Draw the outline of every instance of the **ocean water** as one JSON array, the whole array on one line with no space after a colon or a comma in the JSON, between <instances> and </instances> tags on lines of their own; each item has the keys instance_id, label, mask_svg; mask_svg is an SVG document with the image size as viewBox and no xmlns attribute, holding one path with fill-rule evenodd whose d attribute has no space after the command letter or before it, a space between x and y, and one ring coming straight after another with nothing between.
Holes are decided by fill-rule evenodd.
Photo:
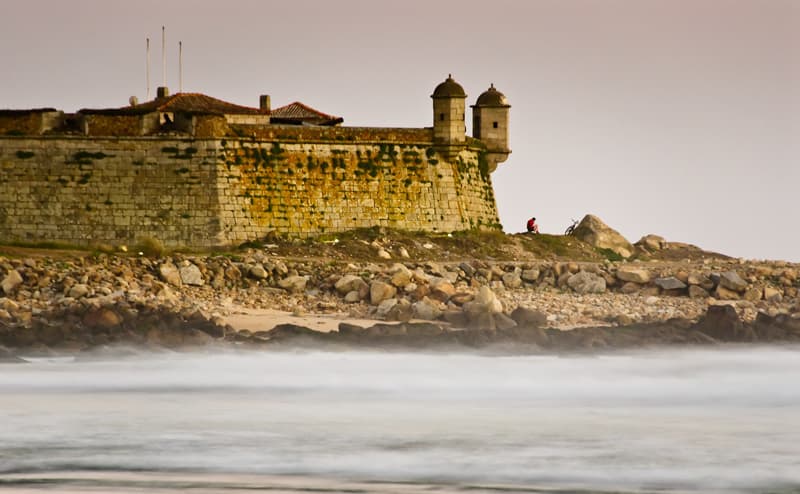
<instances>
[{"instance_id":1,"label":"ocean water","mask_svg":"<svg viewBox=\"0 0 800 494\"><path fill-rule=\"evenodd\" d=\"M669 350L587 357L530 356L506 357L473 355L358 352L222 352L202 354L162 354L100 360L32 359L32 363L0 365L0 492L230 492L249 490L288 492L800 492L800 347L736 347L723 350Z\"/></svg>"}]
</instances>

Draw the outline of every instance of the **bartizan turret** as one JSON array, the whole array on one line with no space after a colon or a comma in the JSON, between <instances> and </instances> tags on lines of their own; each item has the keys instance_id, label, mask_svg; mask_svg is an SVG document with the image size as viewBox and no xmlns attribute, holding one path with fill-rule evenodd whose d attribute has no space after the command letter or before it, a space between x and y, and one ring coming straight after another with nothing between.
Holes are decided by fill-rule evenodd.
<instances>
[{"instance_id":1,"label":"bartizan turret","mask_svg":"<svg viewBox=\"0 0 800 494\"><path fill-rule=\"evenodd\" d=\"M486 145L488 153L489 170L494 171L499 163L505 162L511 151L508 146L508 131L509 111L510 107L504 94L498 91L492 83L489 89L482 93L478 98L475 105L472 105L473 113L473 137L482 141Z\"/></svg>"},{"instance_id":2,"label":"bartizan turret","mask_svg":"<svg viewBox=\"0 0 800 494\"><path fill-rule=\"evenodd\" d=\"M458 153L464 147L466 139L465 112L465 104L466 94L462 86L449 75L447 79L438 85L431 96L433 103L434 121L433 125L434 133L434 143L446 157L451 157Z\"/></svg>"}]
</instances>

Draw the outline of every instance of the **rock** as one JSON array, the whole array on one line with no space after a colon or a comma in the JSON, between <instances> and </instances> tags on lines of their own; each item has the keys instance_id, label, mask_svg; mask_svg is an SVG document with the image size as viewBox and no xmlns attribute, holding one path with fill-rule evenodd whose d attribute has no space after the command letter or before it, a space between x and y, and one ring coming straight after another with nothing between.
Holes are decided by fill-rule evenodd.
<instances>
[{"instance_id":1,"label":"rock","mask_svg":"<svg viewBox=\"0 0 800 494\"><path fill-rule=\"evenodd\" d=\"M235 265L231 265L224 269L225 279L232 281L237 281L241 279L242 275L241 270Z\"/></svg>"},{"instance_id":2,"label":"rock","mask_svg":"<svg viewBox=\"0 0 800 494\"><path fill-rule=\"evenodd\" d=\"M475 269L473 266L466 262L461 262L459 265L459 269L461 269L464 273L464 275L468 278L472 278L475 274Z\"/></svg>"},{"instance_id":3,"label":"rock","mask_svg":"<svg viewBox=\"0 0 800 494\"><path fill-rule=\"evenodd\" d=\"M379 248L377 252L377 256L381 259L383 259L388 260L392 258L391 254L383 248Z\"/></svg>"},{"instance_id":4,"label":"rock","mask_svg":"<svg viewBox=\"0 0 800 494\"><path fill-rule=\"evenodd\" d=\"M650 234L643 237L635 244L651 252L654 252L666 248L666 242L664 238L657 235Z\"/></svg>"},{"instance_id":5,"label":"rock","mask_svg":"<svg viewBox=\"0 0 800 494\"><path fill-rule=\"evenodd\" d=\"M89 328L96 329L101 329L108 330L120 326L124 320L122 318L117 312L110 308L104 307L88 311L83 318L83 324Z\"/></svg>"},{"instance_id":6,"label":"rock","mask_svg":"<svg viewBox=\"0 0 800 494\"><path fill-rule=\"evenodd\" d=\"M632 266L621 266L617 269L616 276L617 278L623 281L641 284L645 284L649 282L651 278L650 273L645 269L639 268Z\"/></svg>"},{"instance_id":7,"label":"rock","mask_svg":"<svg viewBox=\"0 0 800 494\"><path fill-rule=\"evenodd\" d=\"M513 289L519 288L522 284L522 280L519 274L515 273L506 273L502 275L502 281L506 288Z\"/></svg>"},{"instance_id":8,"label":"rock","mask_svg":"<svg viewBox=\"0 0 800 494\"><path fill-rule=\"evenodd\" d=\"M388 320L403 321L407 321L411 319L412 313L411 303L403 299L390 298L382 301L378 306L376 311L376 315L381 318Z\"/></svg>"},{"instance_id":9,"label":"rock","mask_svg":"<svg viewBox=\"0 0 800 494\"><path fill-rule=\"evenodd\" d=\"M358 291L361 295L361 299L365 298L369 291L369 285L360 276L350 275L345 275L336 282L334 286L337 291L341 294L346 294L353 291Z\"/></svg>"},{"instance_id":10,"label":"rock","mask_svg":"<svg viewBox=\"0 0 800 494\"><path fill-rule=\"evenodd\" d=\"M168 261L159 265L159 275L163 281L177 287L182 287L182 281L180 273L177 267L171 262Z\"/></svg>"},{"instance_id":11,"label":"rock","mask_svg":"<svg viewBox=\"0 0 800 494\"><path fill-rule=\"evenodd\" d=\"M401 247L398 248L398 252L401 258L408 259L410 258L410 256L406 248L401 246Z\"/></svg>"},{"instance_id":12,"label":"rock","mask_svg":"<svg viewBox=\"0 0 800 494\"><path fill-rule=\"evenodd\" d=\"M709 296L709 292L700 286L696 285L690 285L688 292L689 297L694 298L705 298Z\"/></svg>"},{"instance_id":13,"label":"rock","mask_svg":"<svg viewBox=\"0 0 800 494\"><path fill-rule=\"evenodd\" d=\"M248 272L248 276L254 279L258 280L262 280L266 279L269 275L269 273L261 263L257 263L249 268Z\"/></svg>"},{"instance_id":14,"label":"rock","mask_svg":"<svg viewBox=\"0 0 800 494\"><path fill-rule=\"evenodd\" d=\"M627 282L620 287L620 292L626 294L631 294L636 293L640 290L642 285L634 282Z\"/></svg>"},{"instance_id":15,"label":"rock","mask_svg":"<svg viewBox=\"0 0 800 494\"><path fill-rule=\"evenodd\" d=\"M764 289L763 298L767 301L771 303L778 303L782 301L783 297L781 291L773 287L769 286L765 286Z\"/></svg>"},{"instance_id":16,"label":"rock","mask_svg":"<svg viewBox=\"0 0 800 494\"><path fill-rule=\"evenodd\" d=\"M547 315L541 311L520 306L513 310L510 316L519 326L533 327L536 328L546 325L547 321Z\"/></svg>"},{"instance_id":17,"label":"rock","mask_svg":"<svg viewBox=\"0 0 800 494\"><path fill-rule=\"evenodd\" d=\"M378 305L385 300L393 298L397 294L397 290L392 284L377 280L371 283L369 289L370 301L372 305Z\"/></svg>"},{"instance_id":18,"label":"rock","mask_svg":"<svg viewBox=\"0 0 800 494\"><path fill-rule=\"evenodd\" d=\"M410 270L401 264L398 264L393 267L393 272L391 282L393 285L399 288L403 288L411 282L412 278L412 274Z\"/></svg>"},{"instance_id":19,"label":"rock","mask_svg":"<svg viewBox=\"0 0 800 494\"><path fill-rule=\"evenodd\" d=\"M743 299L749 301L753 302L761 300L763 293L763 289L760 287L753 287L746 290L743 296Z\"/></svg>"},{"instance_id":20,"label":"rock","mask_svg":"<svg viewBox=\"0 0 800 494\"><path fill-rule=\"evenodd\" d=\"M12 318L11 314L5 309L0 309L0 321L10 321Z\"/></svg>"},{"instance_id":21,"label":"rock","mask_svg":"<svg viewBox=\"0 0 800 494\"><path fill-rule=\"evenodd\" d=\"M493 314L494 324L496 329L501 331L508 330L512 328L517 327L516 321L512 318L503 313Z\"/></svg>"},{"instance_id":22,"label":"rock","mask_svg":"<svg viewBox=\"0 0 800 494\"><path fill-rule=\"evenodd\" d=\"M740 277L735 271L727 271L720 274L720 279L719 281L720 285L727 289L742 293L747 289L747 282Z\"/></svg>"},{"instance_id":23,"label":"rock","mask_svg":"<svg viewBox=\"0 0 800 494\"><path fill-rule=\"evenodd\" d=\"M536 283L540 275L540 270L536 268L527 269L522 271L520 278L524 281L530 283Z\"/></svg>"},{"instance_id":24,"label":"rock","mask_svg":"<svg viewBox=\"0 0 800 494\"><path fill-rule=\"evenodd\" d=\"M23 283L23 279L19 272L15 269L11 269L7 274L0 285L4 294L11 294Z\"/></svg>"},{"instance_id":25,"label":"rock","mask_svg":"<svg viewBox=\"0 0 800 494\"><path fill-rule=\"evenodd\" d=\"M581 271L570 276L567 281L567 285L576 292L580 294L595 293L603 293L606 289L606 283L603 277L585 271Z\"/></svg>"},{"instance_id":26,"label":"rock","mask_svg":"<svg viewBox=\"0 0 800 494\"><path fill-rule=\"evenodd\" d=\"M425 320L434 320L439 319L442 315L442 311L439 307L439 304L425 296L423 299L412 304L413 314L414 318Z\"/></svg>"},{"instance_id":27,"label":"rock","mask_svg":"<svg viewBox=\"0 0 800 494\"><path fill-rule=\"evenodd\" d=\"M434 277L430 279L429 285L431 290L431 297L442 302L446 302L452 296L456 293L456 290L452 283L444 278Z\"/></svg>"},{"instance_id":28,"label":"rock","mask_svg":"<svg viewBox=\"0 0 800 494\"><path fill-rule=\"evenodd\" d=\"M621 234L604 223L601 219L596 216L590 214L585 216L575 230L574 235L579 239L595 247L609 249L615 252L625 258L630 257L634 253L634 248L628 240L624 238Z\"/></svg>"},{"instance_id":29,"label":"rock","mask_svg":"<svg viewBox=\"0 0 800 494\"><path fill-rule=\"evenodd\" d=\"M644 302L645 302L645 304L650 306L654 305L658 303L659 299L657 296L653 296L651 295L646 298Z\"/></svg>"},{"instance_id":30,"label":"rock","mask_svg":"<svg viewBox=\"0 0 800 494\"><path fill-rule=\"evenodd\" d=\"M89 287L85 284L80 283L72 286L67 292L67 296L72 298L77 299L87 296L90 292Z\"/></svg>"},{"instance_id":31,"label":"rock","mask_svg":"<svg viewBox=\"0 0 800 494\"><path fill-rule=\"evenodd\" d=\"M0 309L8 311L14 311L19 309L19 305L14 301L10 299L4 297L0 297Z\"/></svg>"},{"instance_id":32,"label":"rock","mask_svg":"<svg viewBox=\"0 0 800 494\"><path fill-rule=\"evenodd\" d=\"M344 300L347 303L355 303L359 302L364 299L363 298L359 290L352 290L345 295Z\"/></svg>"},{"instance_id":33,"label":"rock","mask_svg":"<svg viewBox=\"0 0 800 494\"><path fill-rule=\"evenodd\" d=\"M200 286L204 285L204 282L202 274L198 266L187 261L184 265L179 268L180 276L183 283L187 285L196 286Z\"/></svg>"},{"instance_id":34,"label":"rock","mask_svg":"<svg viewBox=\"0 0 800 494\"><path fill-rule=\"evenodd\" d=\"M464 304L464 308L468 313L473 311L494 314L503 312L503 308L502 303L488 286L485 285L480 287L473 301Z\"/></svg>"},{"instance_id":35,"label":"rock","mask_svg":"<svg viewBox=\"0 0 800 494\"><path fill-rule=\"evenodd\" d=\"M687 280L687 284L692 285L697 285L707 290L714 289L714 282L708 277L701 273L693 272L688 274Z\"/></svg>"},{"instance_id":36,"label":"rock","mask_svg":"<svg viewBox=\"0 0 800 494\"><path fill-rule=\"evenodd\" d=\"M283 289L291 293L296 293L294 294L302 293L305 291L308 280L308 276L293 275L295 276L290 276L278 281L278 286Z\"/></svg>"},{"instance_id":37,"label":"rock","mask_svg":"<svg viewBox=\"0 0 800 494\"><path fill-rule=\"evenodd\" d=\"M684 282L673 276L667 277L657 278L654 280L654 284L664 290L681 290L686 288L687 286Z\"/></svg>"},{"instance_id":38,"label":"rock","mask_svg":"<svg viewBox=\"0 0 800 494\"><path fill-rule=\"evenodd\" d=\"M715 289L714 295L717 299L722 300L740 300L740 295L737 291L731 290L727 288L721 284Z\"/></svg>"},{"instance_id":39,"label":"rock","mask_svg":"<svg viewBox=\"0 0 800 494\"><path fill-rule=\"evenodd\" d=\"M730 305L713 305L708 307L706 314L694 325L692 329L699 331L719 341L754 341L754 336L751 331L747 331L744 327L734 307Z\"/></svg>"}]
</instances>

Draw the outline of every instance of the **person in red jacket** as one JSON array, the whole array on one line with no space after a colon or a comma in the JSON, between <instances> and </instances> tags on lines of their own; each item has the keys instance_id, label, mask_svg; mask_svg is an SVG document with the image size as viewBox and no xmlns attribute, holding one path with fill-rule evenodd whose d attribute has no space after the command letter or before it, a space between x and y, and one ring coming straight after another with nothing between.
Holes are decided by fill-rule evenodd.
<instances>
[{"instance_id":1,"label":"person in red jacket","mask_svg":"<svg viewBox=\"0 0 800 494\"><path fill-rule=\"evenodd\" d=\"M536 219L537 218L533 217L528 220L527 225L526 224L528 233L538 234L539 232L539 228L537 224L536 223Z\"/></svg>"}]
</instances>

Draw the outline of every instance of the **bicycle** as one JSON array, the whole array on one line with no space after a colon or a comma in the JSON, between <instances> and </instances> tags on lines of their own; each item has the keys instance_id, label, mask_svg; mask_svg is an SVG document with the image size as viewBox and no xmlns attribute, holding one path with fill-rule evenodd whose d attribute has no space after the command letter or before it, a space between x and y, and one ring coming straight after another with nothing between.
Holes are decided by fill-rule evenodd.
<instances>
[{"instance_id":1,"label":"bicycle","mask_svg":"<svg viewBox=\"0 0 800 494\"><path fill-rule=\"evenodd\" d=\"M578 220L572 219L572 223L570 226L569 225L565 231L565 235L570 236L574 235L575 230L578 224Z\"/></svg>"}]
</instances>

